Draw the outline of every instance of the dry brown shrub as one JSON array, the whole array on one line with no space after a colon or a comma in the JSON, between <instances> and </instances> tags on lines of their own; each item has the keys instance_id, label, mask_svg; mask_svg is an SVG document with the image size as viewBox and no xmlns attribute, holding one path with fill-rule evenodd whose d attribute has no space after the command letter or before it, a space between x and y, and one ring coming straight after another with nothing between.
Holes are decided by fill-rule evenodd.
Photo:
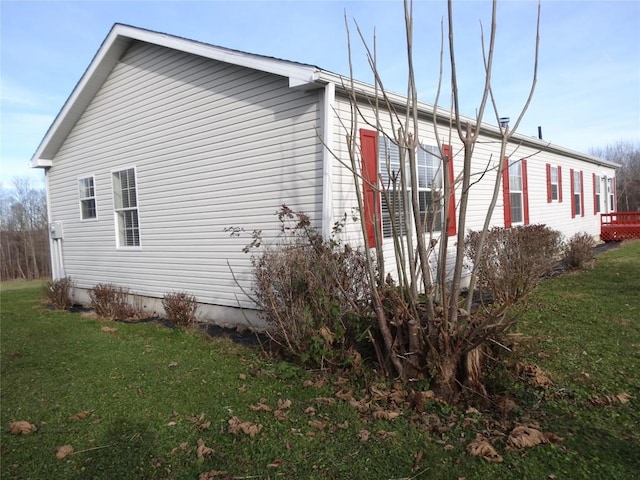
<instances>
[{"instance_id":1,"label":"dry brown shrub","mask_svg":"<svg viewBox=\"0 0 640 480\"><path fill-rule=\"evenodd\" d=\"M527 297L538 284L544 274L550 272L560 256L561 248L561 233L539 224L506 228L496 227L488 231L479 265L475 265L479 272L478 279L479 287L490 293L494 302L500 305L515 303ZM471 231L465 240L465 254L469 259L474 260L479 246L480 232Z\"/></svg>"},{"instance_id":2,"label":"dry brown shrub","mask_svg":"<svg viewBox=\"0 0 640 480\"><path fill-rule=\"evenodd\" d=\"M196 321L197 301L196 297L185 292L173 292L171 293L166 293L162 300L162 304L168 319L177 325L184 326L190 326Z\"/></svg>"},{"instance_id":3,"label":"dry brown shrub","mask_svg":"<svg viewBox=\"0 0 640 480\"><path fill-rule=\"evenodd\" d=\"M97 315L115 320L123 320L139 316L139 312L129 304L129 289L125 287L117 286L113 284L104 284L100 283L89 291L92 306L95 310Z\"/></svg>"},{"instance_id":4,"label":"dry brown shrub","mask_svg":"<svg viewBox=\"0 0 640 480\"><path fill-rule=\"evenodd\" d=\"M57 309L64 310L69 309L72 305L72 291L74 287L74 283L70 277L65 277L60 279L48 282L45 286L45 291L48 301Z\"/></svg>"},{"instance_id":5,"label":"dry brown shrub","mask_svg":"<svg viewBox=\"0 0 640 480\"><path fill-rule=\"evenodd\" d=\"M593 263L594 258L593 249L595 246L595 241L592 235L585 232L578 233L571 237L564 247L564 255L563 262L567 268L577 270L583 270L589 268Z\"/></svg>"}]
</instances>

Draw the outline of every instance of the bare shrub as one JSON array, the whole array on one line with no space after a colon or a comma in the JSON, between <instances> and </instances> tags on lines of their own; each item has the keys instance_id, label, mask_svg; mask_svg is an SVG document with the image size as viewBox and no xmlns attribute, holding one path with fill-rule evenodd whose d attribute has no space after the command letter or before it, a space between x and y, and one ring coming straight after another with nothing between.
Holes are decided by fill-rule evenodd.
<instances>
[{"instance_id":1,"label":"bare shrub","mask_svg":"<svg viewBox=\"0 0 640 480\"><path fill-rule=\"evenodd\" d=\"M45 286L45 291L48 301L57 309L66 310L72 306L72 299L71 294L74 287L74 283L70 277L65 277L60 279L47 282Z\"/></svg>"},{"instance_id":2,"label":"bare shrub","mask_svg":"<svg viewBox=\"0 0 640 480\"><path fill-rule=\"evenodd\" d=\"M543 225L536 224L509 228L495 227L488 232L485 246L478 269L478 283L480 287L490 293L495 304L500 305L513 304L527 297L539 282L542 276L551 271L561 252L561 234ZM466 238L465 255L469 258L475 258L480 233L471 231Z\"/></svg>"},{"instance_id":3,"label":"bare shrub","mask_svg":"<svg viewBox=\"0 0 640 480\"><path fill-rule=\"evenodd\" d=\"M593 249L595 246L595 241L592 235L585 232L575 234L569 239L564 248L564 255L563 262L567 268L577 270L582 270L590 267L593 262Z\"/></svg>"},{"instance_id":4,"label":"bare shrub","mask_svg":"<svg viewBox=\"0 0 640 480\"><path fill-rule=\"evenodd\" d=\"M371 322L367 316L370 312L365 253L333 240L324 240L304 213L294 212L284 205L278 214L281 225L281 233L275 245L263 247L260 253L252 256L255 285L255 299L266 322L273 327L270 333L272 339L288 357L308 367L318 367L345 366L359 363L360 355L357 351L357 343L365 337ZM254 235L253 245L260 244ZM334 233L342 227L338 222Z\"/></svg>"},{"instance_id":5,"label":"bare shrub","mask_svg":"<svg viewBox=\"0 0 640 480\"><path fill-rule=\"evenodd\" d=\"M122 320L134 317L137 313L129 304L129 292L128 288L118 286L111 284L101 284L97 285L89 291L92 306L98 315L104 317L116 320Z\"/></svg>"},{"instance_id":6,"label":"bare shrub","mask_svg":"<svg viewBox=\"0 0 640 480\"><path fill-rule=\"evenodd\" d=\"M161 301L168 319L177 325L185 326L189 326L194 323L196 318L197 302L195 296L187 294L186 292L175 292L171 293L166 293Z\"/></svg>"}]
</instances>

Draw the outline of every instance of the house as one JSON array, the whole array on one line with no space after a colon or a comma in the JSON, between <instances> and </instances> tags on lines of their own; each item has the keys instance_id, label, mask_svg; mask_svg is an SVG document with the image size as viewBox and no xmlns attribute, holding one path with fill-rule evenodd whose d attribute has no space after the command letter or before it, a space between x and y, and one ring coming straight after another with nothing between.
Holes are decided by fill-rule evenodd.
<instances>
[{"instance_id":1,"label":"house","mask_svg":"<svg viewBox=\"0 0 640 480\"><path fill-rule=\"evenodd\" d=\"M159 301L166 292L185 291L199 299L201 316L225 323L255 322L255 316L240 309L254 306L245 293L252 287L249 257L241 251L249 239L230 236L226 229L231 226L261 230L266 237L275 236L278 226L275 212L283 204L307 214L326 236L337 218L357 206L352 174L344 164L348 159L344 125L351 123L351 111L343 77L310 65L245 53L116 23L58 115L32 158L32 167L45 169L51 232L51 258L54 278L70 276L76 284L76 301L89 302L88 291L98 283L114 283L143 298L148 309L163 311ZM543 222L568 237L580 231L598 235L600 214L615 210L615 164L522 135L513 138L512 156L492 223L501 226ZM435 153L434 120L444 132L449 117L427 105L421 105L418 166L422 180L418 188L426 206L435 202L439 160ZM368 101L361 100L358 132L365 175L388 177L398 150L364 123L375 117ZM381 234L383 249L391 248L389 219L377 193L369 190L364 206L371 246L376 227ZM498 126L485 125L473 159L478 172L495 164L498 156ZM480 229L493 186L492 180L482 179L473 189L468 220L469 229ZM434 220L434 230L453 234L455 207ZM459 142L455 138L445 148L453 157L452 174L457 175L462 167ZM344 235L349 241L363 243L358 224L348 225ZM355 83L360 96L375 94L372 85ZM372 219L376 210L382 217L377 226Z\"/></svg>"}]
</instances>

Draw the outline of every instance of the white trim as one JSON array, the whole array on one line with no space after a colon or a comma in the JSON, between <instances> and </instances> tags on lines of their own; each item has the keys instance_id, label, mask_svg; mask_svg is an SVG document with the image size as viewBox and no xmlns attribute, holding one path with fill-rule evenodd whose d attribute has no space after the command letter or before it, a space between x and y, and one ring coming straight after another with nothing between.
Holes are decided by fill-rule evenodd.
<instances>
[{"instance_id":1,"label":"white trim","mask_svg":"<svg viewBox=\"0 0 640 480\"><path fill-rule=\"evenodd\" d=\"M334 129L335 84L330 82L325 86L323 95L322 140L324 144L322 156L323 160L322 215L322 219L321 232L324 239L330 238L333 226L333 157L334 141L333 143Z\"/></svg>"}]
</instances>

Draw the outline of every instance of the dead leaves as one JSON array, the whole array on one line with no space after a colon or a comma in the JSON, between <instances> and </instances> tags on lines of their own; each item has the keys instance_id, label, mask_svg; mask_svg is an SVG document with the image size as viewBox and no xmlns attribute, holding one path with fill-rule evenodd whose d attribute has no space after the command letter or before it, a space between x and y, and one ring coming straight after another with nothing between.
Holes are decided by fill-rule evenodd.
<instances>
[{"instance_id":1,"label":"dead leaves","mask_svg":"<svg viewBox=\"0 0 640 480\"><path fill-rule=\"evenodd\" d=\"M619 393L621 394L614 395L592 396L588 399L590 403L596 406L610 406L614 405L619 404L623 405L628 404L633 397L626 393Z\"/></svg>"},{"instance_id":2,"label":"dead leaves","mask_svg":"<svg viewBox=\"0 0 640 480\"><path fill-rule=\"evenodd\" d=\"M27 421L17 421L11 423L9 427L9 433L16 435L28 435L36 431L37 431L37 426Z\"/></svg>"},{"instance_id":3,"label":"dead leaves","mask_svg":"<svg viewBox=\"0 0 640 480\"><path fill-rule=\"evenodd\" d=\"M499 463L503 462L503 458L489 442L479 436L473 441L467 445L467 453L472 456L478 456L491 463Z\"/></svg>"},{"instance_id":4,"label":"dead leaves","mask_svg":"<svg viewBox=\"0 0 640 480\"><path fill-rule=\"evenodd\" d=\"M110 327L106 326L103 326L101 329L102 332L113 334L117 333L118 330L115 328Z\"/></svg>"},{"instance_id":5,"label":"dead leaves","mask_svg":"<svg viewBox=\"0 0 640 480\"><path fill-rule=\"evenodd\" d=\"M237 435L241 432L251 437L253 437L261 431L263 427L261 424L257 424L248 422L241 422L237 416L233 416L232 418L228 420L228 432L233 435Z\"/></svg>"},{"instance_id":6,"label":"dead leaves","mask_svg":"<svg viewBox=\"0 0 640 480\"><path fill-rule=\"evenodd\" d=\"M74 450L72 446L70 445L65 445L58 447L56 454L56 458L60 460L71 454L73 454Z\"/></svg>"},{"instance_id":7,"label":"dead leaves","mask_svg":"<svg viewBox=\"0 0 640 480\"><path fill-rule=\"evenodd\" d=\"M69 420L78 421L78 420L82 420L88 417L91 413L91 411L81 411L69 417Z\"/></svg>"},{"instance_id":8,"label":"dead leaves","mask_svg":"<svg viewBox=\"0 0 640 480\"><path fill-rule=\"evenodd\" d=\"M205 445L204 441L201 438L197 440L197 447L196 454L198 459L202 459L207 456L209 456L213 453L213 449Z\"/></svg>"},{"instance_id":9,"label":"dead leaves","mask_svg":"<svg viewBox=\"0 0 640 480\"><path fill-rule=\"evenodd\" d=\"M507 438L507 444L514 448L525 448L534 446L545 443L549 443L549 441L541 431L532 427L523 425L519 425L514 428Z\"/></svg>"},{"instance_id":10,"label":"dead leaves","mask_svg":"<svg viewBox=\"0 0 640 480\"><path fill-rule=\"evenodd\" d=\"M524 365L519 365L519 371L521 376L532 386L547 389L552 386L552 382L548 373L541 369L538 365L532 364L528 364Z\"/></svg>"}]
</instances>

